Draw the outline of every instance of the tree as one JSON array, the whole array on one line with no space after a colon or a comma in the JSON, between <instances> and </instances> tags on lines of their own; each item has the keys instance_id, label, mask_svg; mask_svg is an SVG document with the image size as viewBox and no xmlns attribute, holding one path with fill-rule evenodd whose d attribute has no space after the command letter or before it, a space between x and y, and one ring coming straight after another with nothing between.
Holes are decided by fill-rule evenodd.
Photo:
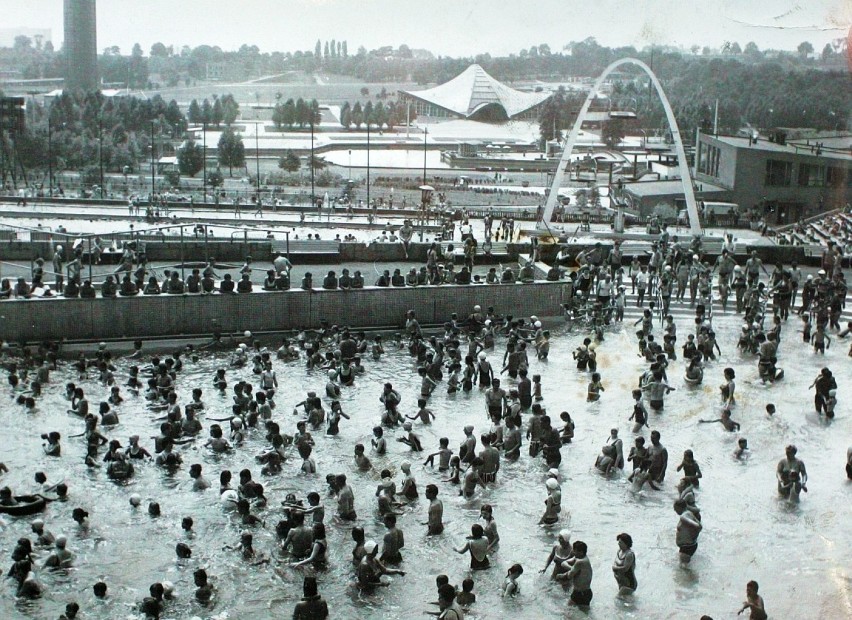
<instances>
[{"instance_id":1,"label":"tree","mask_svg":"<svg viewBox=\"0 0 852 620\"><path fill-rule=\"evenodd\" d=\"M178 167L181 175L193 177L204 168L204 159L203 148L192 140L188 140L178 151Z\"/></svg>"},{"instance_id":2,"label":"tree","mask_svg":"<svg viewBox=\"0 0 852 620\"><path fill-rule=\"evenodd\" d=\"M205 98L201 105L201 120L205 123L212 124L213 119L213 115L212 106L209 101L209 100Z\"/></svg>"},{"instance_id":3,"label":"tree","mask_svg":"<svg viewBox=\"0 0 852 620\"><path fill-rule=\"evenodd\" d=\"M617 118L606 120L602 125L602 132L601 137L604 143L610 148L616 148L626 135L623 119Z\"/></svg>"},{"instance_id":4,"label":"tree","mask_svg":"<svg viewBox=\"0 0 852 620\"><path fill-rule=\"evenodd\" d=\"M758 60L763 56L755 42L751 41L745 45L743 52L746 57L754 61Z\"/></svg>"},{"instance_id":5,"label":"tree","mask_svg":"<svg viewBox=\"0 0 852 620\"><path fill-rule=\"evenodd\" d=\"M296 112L296 106L292 98L286 101L283 108L282 117L282 122L288 129L292 129L293 126L297 119Z\"/></svg>"},{"instance_id":6,"label":"tree","mask_svg":"<svg viewBox=\"0 0 852 620\"><path fill-rule=\"evenodd\" d=\"M361 125L364 121L364 116L361 104L360 102L356 102L352 109L351 117L352 123L356 125L356 129L360 130Z\"/></svg>"},{"instance_id":7,"label":"tree","mask_svg":"<svg viewBox=\"0 0 852 620\"><path fill-rule=\"evenodd\" d=\"M288 149L279 159L278 164L279 168L288 172L293 173L297 172L301 166L300 158L296 155L294 151Z\"/></svg>"},{"instance_id":8,"label":"tree","mask_svg":"<svg viewBox=\"0 0 852 620\"><path fill-rule=\"evenodd\" d=\"M224 113L222 104L221 100L217 96L214 100L212 108L211 119L212 123L216 126L220 126L223 121L224 117Z\"/></svg>"},{"instance_id":9,"label":"tree","mask_svg":"<svg viewBox=\"0 0 852 620\"><path fill-rule=\"evenodd\" d=\"M829 61L833 57L834 53L833 49L830 43L826 43L826 44L822 51L821 56L822 62L825 63Z\"/></svg>"},{"instance_id":10,"label":"tree","mask_svg":"<svg viewBox=\"0 0 852 620\"><path fill-rule=\"evenodd\" d=\"M299 98L296 102L295 107L295 121L300 128L304 128L305 125L310 123L310 112L308 107L303 98Z\"/></svg>"},{"instance_id":11,"label":"tree","mask_svg":"<svg viewBox=\"0 0 852 620\"><path fill-rule=\"evenodd\" d=\"M239 105L232 94L230 93L221 98L222 104L222 112L223 122L227 125L233 124L236 120L239 114Z\"/></svg>"},{"instance_id":12,"label":"tree","mask_svg":"<svg viewBox=\"0 0 852 620\"><path fill-rule=\"evenodd\" d=\"M324 43L323 57L327 59L330 58L329 40Z\"/></svg>"},{"instance_id":13,"label":"tree","mask_svg":"<svg viewBox=\"0 0 852 620\"><path fill-rule=\"evenodd\" d=\"M13 49L18 52L26 50L30 50L32 47L32 39L25 35L17 35L14 39Z\"/></svg>"},{"instance_id":14,"label":"tree","mask_svg":"<svg viewBox=\"0 0 852 620\"><path fill-rule=\"evenodd\" d=\"M797 52L803 59L807 57L814 52L813 46L809 41L804 41L797 46Z\"/></svg>"},{"instance_id":15,"label":"tree","mask_svg":"<svg viewBox=\"0 0 852 620\"><path fill-rule=\"evenodd\" d=\"M730 47L730 54L734 55L738 55L742 54L742 50L738 42L733 42Z\"/></svg>"},{"instance_id":16,"label":"tree","mask_svg":"<svg viewBox=\"0 0 852 620\"><path fill-rule=\"evenodd\" d=\"M321 59L322 48L321 41L318 39L316 42L314 51L314 55L317 60Z\"/></svg>"},{"instance_id":17,"label":"tree","mask_svg":"<svg viewBox=\"0 0 852 620\"><path fill-rule=\"evenodd\" d=\"M369 88L368 88L365 86L360 89L360 94L364 97L369 97Z\"/></svg>"},{"instance_id":18,"label":"tree","mask_svg":"<svg viewBox=\"0 0 852 620\"><path fill-rule=\"evenodd\" d=\"M131 57L139 58L143 57L144 53L140 44L139 43L135 43L132 49Z\"/></svg>"},{"instance_id":19,"label":"tree","mask_svg":"<svg viewBox=\"0 0 852 620\"><path fill-rule=\"evenodd\" d=\"M369 130L370 125L375 122L374 113L372 102L368 100L365 105L363 109L363 118Z\"/></svg>"},{"instance_id":20,"label":"tree","mask_svg":"<svg viewBox=\"0 0 852 620\"><path fill-rule=\"evenodd\" d=\"M352 124L351 111L350 105L348 101L344 103L341 109L340 118L340 122L341 126L348 130Z\"/></svg>"},{"instance_id":21,"label":"tree","mask_svg":"<svg viewBox=\"0 0 852 620\"><path fill-rule=\"evenodd\" d=\"M348 56L348 48L347 41L343 41L342 44L342 54L343 58L347 58Z\"/></svg>"},{"instance_id":22,"label":"tree","mask_svg":"<svg viewBox=\"0 0 852 620\"><path fill-rule=\"evenodd\" d=\"M195 124L202 123L203 121L202 111L196 99L193 99L190 104L187 115L190 123Z\"/></svg>"},{"instance_id":23,"label":"tree","mask_svg":"<svg viewBox=\"0 0 852 620\"><path fill-rule=\"evenodd\" d=\"M378 129L381 131L382 127L387 119L387 114L386 110L382 101L379 101L376 105L373 111L373 115L374 121Z\"/></svg>"},{"instance_id":24,"label":"tree","mask_svg":"<svg viewBox=\"0 0 852 620\"><path fill-rule=\"evenodd\" d=\"M327 167L327 163L324 159L314 155L309 157L309 165L316 171L322 170Z\"/></svg>"},{"instance_id":25,"label":"tree","mask_svg":"<svg viewBox=\"0 0 852 620\"><path fill-rule=\"evenodd\" d=\"M170 56L169 49L161 42L157 42L152 45L149 55L153 58L167 58Z\"/></svg>"},{"instance_id":26,"label":"tree","mask_svg":"<svg viewBox=\"0 0 852 620\"><path fill-rule=\"evenodd\" d=\"M218 158L220 164L229 168L229 176L232 176L232 169L235 167L239 168L245 165L245 148L241 137L239 136L229 127L222 133L218 143Z\"/></svg>"}]
</instances>

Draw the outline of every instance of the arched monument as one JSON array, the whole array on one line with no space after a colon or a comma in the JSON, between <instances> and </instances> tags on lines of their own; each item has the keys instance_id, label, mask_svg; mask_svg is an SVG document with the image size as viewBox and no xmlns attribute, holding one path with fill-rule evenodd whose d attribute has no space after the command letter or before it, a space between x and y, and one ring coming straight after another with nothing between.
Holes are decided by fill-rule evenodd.
<instances>
[{"instance_id":1,"label":"arched monument","mask_svg":"<svg viewBox=\"0 0 852 620\"><path fill-rule=\"evenodd\" d=\"M541 219L537 223L538 229L543 229L550 222L558 197L558 193L583 122L591 104L604 81L610 73L621 65L630 64L640 67L649 77L663 105L675 146L680 174L687 206L687 211L691 233L700 236L702 232L689 167L677 123L673 111L658 79L649 66L640 60L632 58L625 58L614 62L607 67L598 78L588 95L568 136L562 156L557 167Z\"/></svg>"}]
</instances>

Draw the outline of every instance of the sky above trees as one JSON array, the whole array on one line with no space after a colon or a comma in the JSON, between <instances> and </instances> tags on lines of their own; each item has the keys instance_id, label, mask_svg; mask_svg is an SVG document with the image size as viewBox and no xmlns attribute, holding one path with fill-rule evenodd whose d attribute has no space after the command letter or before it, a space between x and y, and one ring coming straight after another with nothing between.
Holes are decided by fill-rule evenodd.
<instances>
[{"instance_id":1,"label":"sky above trees","mask_svg":"<svg viewBox=\"0 0 852 620\"><path fill-rule=\"evenodd\" d=\"M601 45L642 47L656 45L721 47L727 42L737 42L741 46L752 40L761 48L794 50L801 41L810 41L818 51L829 41L846 36L852 23L852 4L845 0L715 0L711 2L676 0L471 0L369 0L179 0L99 0L98 5L98 48L118 46L125 55L136 41L147 52L156 41L175 46L208 44L231 50L244 44L257 45L263 52L312 50L316 39L348 40L353 49L405 44L445 56L506 55L545 42L555 53L569 42L595 37ZM57 0L0 0L0 14L4 15L4 27L51 27L57 49L63 37L62 3Z\"/></svg>"}]
</instances>

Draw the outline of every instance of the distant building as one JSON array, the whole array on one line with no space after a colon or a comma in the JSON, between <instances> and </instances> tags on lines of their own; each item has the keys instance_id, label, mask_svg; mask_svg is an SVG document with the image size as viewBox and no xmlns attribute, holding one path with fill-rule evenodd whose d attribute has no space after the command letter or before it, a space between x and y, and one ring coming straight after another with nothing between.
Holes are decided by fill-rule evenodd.
<instances>
[{"instance_id":1,"label":"distant building","mask_svg":"<svg viewBox=\"0 0 852 620\"><path fill-rule=\"evenodd\" d=\"M787 140L781 131L773 141L762 138L698 134L694 178L697 183L709 183L729 190L729 200L737 203L744 209L759 210L762 216L771 224L791 223L824 210L845 206L852 183L852 135L827 138Z\"/></svg>"},{"instance_id":2,"label":"distant building","mask_svg":"<svg viewBox=\"0 0 852 620\"><path fill-rule=\"evenodd\" d=\"M69 90L76 90L93 91L99 89L99 82L97 66L96 13L96 0L64 0L64 45L66 66L65 77L65 88Z\"/></svg>"},{"instance_id":3,"label":"distant building","mask_svg":"<svg viewBox=\"0 0 852 620\"><path fill-rule=\"evenodd\" d=\"M501 83L488 74L481 66L474 64L452 80L433 88L421 91L399 91L398 103L412 105L418 116L426 116L434 118L458 118L490 122L497 122L509 120L534 120L538 118L540 106L552 96L544 92L532 93L516 90Z\"/></svg>"}]
</instances>

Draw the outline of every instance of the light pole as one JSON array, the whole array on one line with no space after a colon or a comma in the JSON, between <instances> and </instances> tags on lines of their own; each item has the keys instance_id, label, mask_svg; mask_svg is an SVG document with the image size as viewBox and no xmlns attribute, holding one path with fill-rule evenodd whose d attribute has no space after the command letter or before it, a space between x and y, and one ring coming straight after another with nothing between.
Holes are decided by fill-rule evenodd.
<instances>
[{"instance_id":1,"label":"light pole","mask_svg":"<svg viewBox=\"0 0 852 620\"><path fill-rule=\"evenodd\" d=\"M311 108L311 119L310 123L311 133L311 153L309 162L311 177L311 208L316 206L314 191L315 193L314 164L314 115L313 108Z\"/></svg>"},{"instance_id":2,"label":"light pole","mask_svg":"<svg viewBox=\"0 0 852 620\"><path fill-rule=\"evenodd\" d=\"M49 177L49 197L52 197L53 189L53 176L52 153L52 123L48 111L48 155Z\"/></svg>"},{"instance_id":3,"label":"light pole","mask_svg":"<svg viewBox=\"0 0 852 620\"><path fill-rule=\"evenodd\" d=\"M352 167L351 160L352 151L353 150L349 149L348 154L349 158L348 173L348 178L351 182L351 165Z\"/></svg>"},{"instance_id":4,"label":"light pole","mask_svg":"<svg viewBox=\"0 0 852 620\"><path fill-rule=\"evenodd\" d=\"M206 205L206 194L207 180L206 165L207 161L206 150L206 135L207 125L205 120L202 124L203 150L203 190L204 202Z\"/></svg>"},{"instance_id":5,"label":"light pole","mask_svg":"<svg viewBox=\"0 0 852 620\"><path fill-rule=\"evenodd\" d=\"M256 157L256 177L257 199L257 205L260 209L261 201L260 175L259 168L259 140L258 136L260 127L259 128L259 123L256 123L255 128Z\"/></svg>"},{"instance_id":6,"label":"light pole","mask_svg":"<svg viewBox=\"0 0 852 620\"><path fill-rule=\"evenodd\" d=\"M367 186L367 208L370 209L371 208L370 195L370 126L368 120L367 125L367 180L366 178Z\"/></svg>"},{"instance_id":7,"label":"light pole","mask_svg":"<svg viewBox=\"0 0 852 620\"><path fill-rule=\"evenodd\" d=\"M155 194L155 153L154 130L155 124L153 120L151 122L151 195L150 202L153 207L154 196Z\"/></svg>"},{"instance_id":8,"label":"light pole","mask_svg":"<svg viewBox=\"0 0 852 620\"><path fill-rule=\"evenodd\" d=\"M101 199L104 200L104 172L102 152L103 143L102 126L102 117L99 117L99 123L98 127L99 131L99 143L98 154L99 158L100 178L100 189Z\"/></svg>"}]
</instances>

